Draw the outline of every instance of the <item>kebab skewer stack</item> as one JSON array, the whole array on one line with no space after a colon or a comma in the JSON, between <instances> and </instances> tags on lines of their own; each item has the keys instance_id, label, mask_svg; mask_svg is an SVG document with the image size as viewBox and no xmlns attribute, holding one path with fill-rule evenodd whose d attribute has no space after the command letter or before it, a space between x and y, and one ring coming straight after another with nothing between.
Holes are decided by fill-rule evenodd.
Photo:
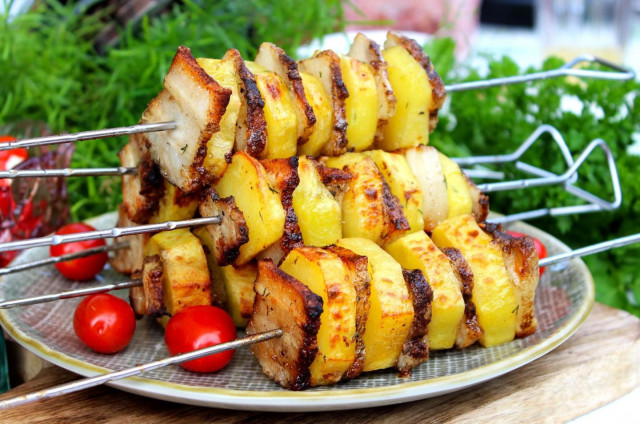
<instances>
[{"instance_id":1,"label":"kebab skewer stack","mask_svg":"<svg viewBox=\"0 0 640 424\"><path fill-rule=\"evenodd\" d=\"M396 366L403 375L427 359L430 349L464 348L478 341L485 346L494 346L535 332L534 295L538 280L538 258L531 238L508 237L498 226L483 223L488 213L488 200L451 160L426 144L445 96L443 84L421 47L411 40L390 32L383 50L360 33L346 57L327 50L296 63L275 45L263 43L254 62L245 61L236 50L229 50L222 59L195 59L184 46L178 50L159 95L149 103L140 123L176 121L176 130L134 135L120 153L121 166L139 169L136 175L123 175L123 203L119 210L119 227L220 215L223 224L129 237L130 249L118 251L112 263L118 271L142 278L143 286L131 288L130 299L136 313L164 319L188 306L213 303L225 307L249 335L281 327L284 336L251 347L266 374L285 388L297 390L353 378L362 372Z\"/></svg>"}]
</instances>

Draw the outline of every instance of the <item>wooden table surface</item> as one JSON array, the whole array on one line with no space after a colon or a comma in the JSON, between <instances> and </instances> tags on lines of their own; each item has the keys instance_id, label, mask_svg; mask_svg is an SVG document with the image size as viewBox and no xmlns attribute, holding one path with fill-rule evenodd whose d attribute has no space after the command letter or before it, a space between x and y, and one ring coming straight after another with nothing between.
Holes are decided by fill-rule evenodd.
<instances>
[{"instance_id":1,"label":"wooden table surface","mask_svg":"<svg viewBox=\"0 0 640 424\"><path fill-rule=\"evenodd\" d=\"M596 304L588 319L574 336L552 352L525 366L499 378L458 392L429 399L402 404L357 410L313 413L274 413L233 411L184 405L142 397L104 386L0 412L0 422L29 422L158 423L173 422L259 423L266 422L317 423L340 421L342 423L395 422L563 422L578 417L622 396L640 385L640 320L622 311ZM45 369L34 379L0 396L0 400L76 379L75 375L56 366Z\"/></svg>"}]
</instances>

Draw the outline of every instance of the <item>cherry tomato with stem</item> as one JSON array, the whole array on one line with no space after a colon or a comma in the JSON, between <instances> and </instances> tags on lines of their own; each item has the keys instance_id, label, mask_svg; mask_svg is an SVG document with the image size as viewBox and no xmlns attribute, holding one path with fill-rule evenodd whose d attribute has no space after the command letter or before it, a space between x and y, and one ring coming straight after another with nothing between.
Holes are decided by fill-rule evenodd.
<instances>
[{"instance_id":1,"label":"cherry tomato with stem","mask_svg":"<svg viewBox=\"0 0 640 424\"><path fill-rule=\"evenodd\" d=\"M546 247L541 241L531 235L532 239L533 239L535 248L538 254L539 259L546 258L548 256ZM522 237L528 235L523 233L509 230L505 232L512 236L517 238ZM539 268L540 276L545 272L545 267Z\"/></svg>"},{"instance_id":2,"label":"cherry tomato with stem","mask_svg":"<svg viewBox=\"0 0 640 424\"><path fill-rule=\"evenodd\" d=\"M108 260L108 254L105 252L86 257L58 263L54 265L62 275L71 280L84 281L93 279L104 267ZM105 246L106 242L102 239L68 243L50 246L50 256L60 256L66 254L74 253L94 247ZM71 234L96 230L92 226L82 223L73 223L63 226L54 234L59 235Z\"/></svg>"},{"instance_id":3,"label":"cherry tomato with stem","mask_svg":"<svg viewBox=\"0 0 640 424\"><path fill-rule=\"evenodd\" d=\"M236 328L230 315L221 308L205 305L188 307L174 314L168 322L165 332L165 342L170 355L185 353L234 340L237 336ZM227 351L182 363L181 366L188 370L196 372L213 372L224 368L231 360L234 355L234 350Z\"/></svg>"},{"instance_id":4,"label":"cherry tomato with stem","mask_svg":"<svg viewBox=\"0 0 640 424\"><path fill-rule=\"evenodd\" d=\"M134 334L136 323L134 312L127 301L107 293L86 296L77 306L73 318L74 330L79 339L90 348L98 353L113 354L121 351L127 347Z\"/></svg>"}]
</instances>

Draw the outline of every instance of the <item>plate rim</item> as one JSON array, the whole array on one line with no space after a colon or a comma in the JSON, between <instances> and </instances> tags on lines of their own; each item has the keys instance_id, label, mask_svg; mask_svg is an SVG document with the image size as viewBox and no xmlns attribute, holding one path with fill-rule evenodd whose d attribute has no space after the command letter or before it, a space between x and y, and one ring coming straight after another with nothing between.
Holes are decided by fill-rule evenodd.
<instances>
[{"instance_id":1,"label":"plate rim","mask_svg":"<svg viewBox=\"0 0 640 424\"><path fill-rule=\"evenodd\" d=\"M589 269L581 259L574 258L585 278L580 280L585 289L583 301L579 304L574 315L554 331L549 337L506 358L459 373L389 386L348 389L333 389L329 391L284 391L280 390L266 391L244 390L187 385L137 376L105 383L110 387L151 398L200 406L240 410L280 412L284 410L294 412L308 412L324 410L329 406L333 410L353 409L402 403L436 396L464 389L498 377L519 368L552 351L571 337L580 327L589 315L595 302L595 285ZM60 367L84 377L90 377L114 371L75 358L67 354L51 349L43 343L28 336L10 323L5 310L0 310L0 322L7 333L22 346L39 357ZM561 248L571 250L568 246L553 236L526 223L518 222L516 226L526 228L530 235L542 234L553 239ZM92 218L89 222L105 218L114 212Z\"/></svg>"}]
</instances>

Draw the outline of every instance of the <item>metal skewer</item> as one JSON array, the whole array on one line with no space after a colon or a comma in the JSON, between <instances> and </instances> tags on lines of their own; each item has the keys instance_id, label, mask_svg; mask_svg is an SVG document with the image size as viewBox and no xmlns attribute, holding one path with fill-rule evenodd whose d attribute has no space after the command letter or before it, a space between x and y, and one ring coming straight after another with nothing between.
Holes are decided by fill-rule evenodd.
<instances>
[{"instance_id":1,"label":"metal skewer","mask_svg":"<svg viewBox=\"0 0 640 424\"><path fill-rule=\"evenodd\" d=\"M603 139L597 139L592 141L573 164L564 174L557 176L556 175L529 179L516 180L507 182L502 182L477 185L480 190L486 192L493 192L511 190L522 188L535 187L547 185L567 183L573 176L588 157L596 148L602 149L610 160L613 165L610 169L612 177L616 182L618 178L617 170L615 166L615 161L609 147ZM590 201L597 201L602 200L591 194L574 186L573 190L586 198ZM621 198L620 186L614 184L614 188L616 199Z\"/></svg>"},{"instance_id":2,"label":"metal skewer","mask_svg":"<svg viewBox=\"0 0 640 424\"><path fill-rule=\"evenodd\" d=\"M622 66L613 63L590 55L581 55L558 69L516 76L454 84L445 86L445 90L449 93L479 89L503 85L522 83L538 80L564 76L571 76L583 78L625 81L635 78L635 72ZM130 126L82 132L64 135L28 139L0 144L0 151L9 150L22 147L26 148L38 146L51 145L117 136L157 131L171 130L177 128L177 123L172 121L159 123L134 125ZM614 72L579 69L573 69L576 65L583 62L598 63L614 70Z\"/></svg>"},{"instance_id":3,"label":"metal skewer","mask_svg":"<svg viewBox=\"0 0 640 424\"><path fill-rule=\"evenodd\" d=\"M485 80L454 84L445 86L445 90L449 93L479 89L527 82L564 76L572 76L582 78L587 78L624 81L635 78L635 72L632 70L597 57L590 55L581 55L557 69L522 75ZM616 72L578 69L574 69L575 66L584 62L593 63L597 63L617 71Z\"/></svg>"},{"instance_id":4,"label":"metal skewer","mask_svg":"<svg viewBox=\"0 0 640 424\"><path fill-rule=\"evenodd\" d=\"M137 168L117 167L110 168L76 168L54 169L20 170L13 169L5 171L0 171L0 179L33 178L60 177L75 177L98 176L128 175L137 174Z\"/></svg>"},{"instance_id":5,"label":"metal skewer","mask_svg":"<svg viewBox=\"0 0 640 424\"><path fill-rule=\"evenodd\" d=\"M163 367L203 357L265 341L281 336L285 333L280 329L273 330L245 337L229 342L219 344L194 351L169 357L138 366L93 377L78 380L36 392L0 401L0 410L5 410L13 407L31 403L38 400L51 398L98 386L108 382L122 379L134 376Z\"/></svg>"},{"instance_id":6,"label":"metal skewer","mask_svg":"<svg viewBox=\"0 0 640 424\"><path fill-rule=\"evenodd\" d=\"M137 287L142 285L142 281L139 279L134 279L134 280L98 286L65 291L65 292L49 294L0 302L0 309L7 309L43 303L47 303L52 301L72 298L85 296L93 294L109 292L110 291Z\"/></svg>"},{"instance_id":7,"label":"metal skewer","mask_svg":"<svg viewBox=\"0 0 640 424\"><path fill-rule=\"evenodd\" d=\"M57 293L13 300L9 300L0 302L0 309L9 309L24 306L87 295L97 293L140 286L142 285L142 281L137 279L126 282L123 282L106 285L67 291L61 293ZM620 247L640 242L640 233L623 237L599 243L581 248L568 252L545 258L539 260L539 267L551 265L571 259L598 253L618 247Z\"/></svg>"},{"instance_id":8,"label":"metal skewer","mask_svg":"<svg viewBox=\"0 0 640 424\"><path fill-rule=\"evenodd\" d=\"M6 142L0 145L0 151L9 150L19 148L27 148L39 146L51 145L97 139L141 133L171 130L177 128L176 122L161 122L163 123L139 124L130 126L88 131L71 134L33 138L10 142Z\"/></svg>"},{"instance_id":9,"label":"metal skewer","mask_svg":"<svg viewBox=\"0 0 640 424\"><path fill-rule=\"evenodd\" d=\"M62 235L56 235L24 240L9 242L0 244L0 252L16 250L21 250L36 247L56 245L67 243L91 240L113 238L144 233L166 231L177 229L203 225L218 224L222 223L222 218L218 216L203 218L197 218L186 220L176 221L172 221L156 224L149 224L127 227L116 227L109 229Z\"/></svg>"},{"instance_id":10,"label":"metal skewer","mask_svg":"<svg viewBox=\"0 0 640 424\"><path fill-rule=\"evenodd\" d=\"M93 377L82 379L40 391L0 401L0 410L6 409L34 402L38 400L51 398L97 386L108 382L130 377L166 366L171 365L230 350L269 340L277 337L281 337L284 333L281 328L269 331L187 353L166 358L138 366ZM539 260L539 266L548 266L577 257L584 256L635 243L640 241L640 233L600 243ZM139 279L120 285L128 284L132 287L140 284ZM105 292L112 289L107 286L103 286ZM29 301L34 298L22 300ZM123 285L118 288L125 288Z\"/></svg>"},{"instance_id":11,"label":"metal skewer","mask_svg":"<svg viewBox=\"0 0 640 424\"><path fill-rule=\"evenodd\" d=\"M57 256L22 264L12 266L3 268L0 268L0 276L23 271L43 266L85 257L104 252L112 251L127 248L129 247L129 242L120 242L110 245L100 246L87 249L78 252Z\"/></svg>"}]
</instances>

